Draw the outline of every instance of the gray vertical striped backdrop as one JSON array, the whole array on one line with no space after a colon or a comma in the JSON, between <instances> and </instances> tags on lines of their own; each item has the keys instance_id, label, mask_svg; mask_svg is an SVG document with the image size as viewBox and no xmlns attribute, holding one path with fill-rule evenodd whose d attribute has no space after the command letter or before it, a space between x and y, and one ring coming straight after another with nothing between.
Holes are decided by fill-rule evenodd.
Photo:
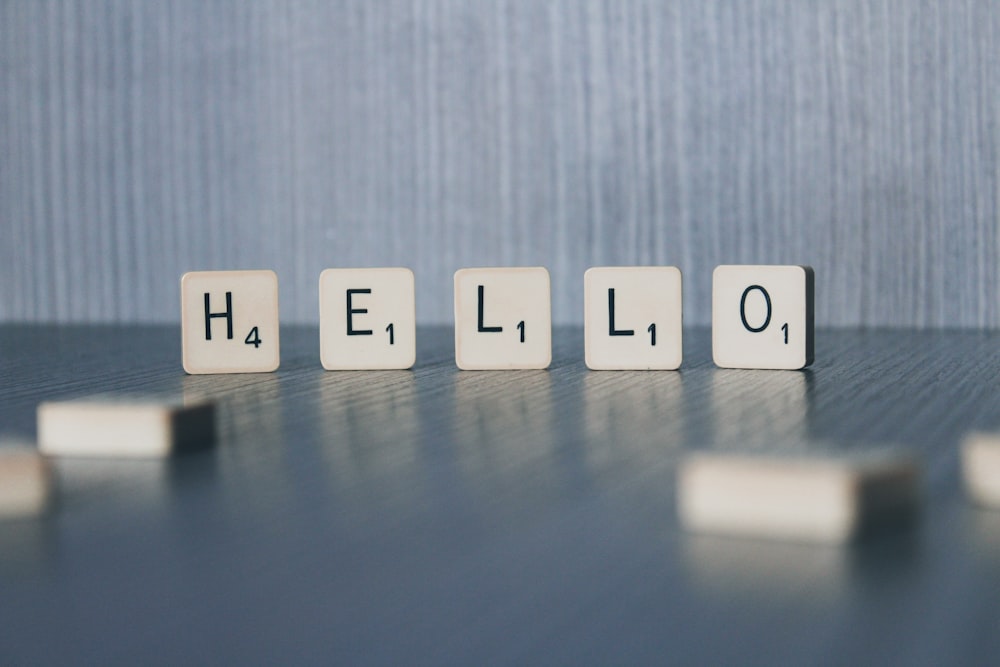
<instances>
[{"instance_id":1,"label":"gray vertical striped backdrop","mask_svg":"<svg viewBox=\"0 0 1000 667\"><path fill-rule=\"evenodd\" d=\"M581 324L583 272L592 265L674 264L684 271L686 322L709 322L711 270L718 263L810 263L816 268L818 324L1000 327L1000 7L992 1L626 0L378 0L291 2L244 0L0 0L0 321L177 321L179 274L194 269L273 268L279 273L284 321L316 322L318 273L325 267L406 265L417 273L419 321L451 322L453 270L476 265L545 265L552 271L555 321Z\"/></svg>"}]
</instances>

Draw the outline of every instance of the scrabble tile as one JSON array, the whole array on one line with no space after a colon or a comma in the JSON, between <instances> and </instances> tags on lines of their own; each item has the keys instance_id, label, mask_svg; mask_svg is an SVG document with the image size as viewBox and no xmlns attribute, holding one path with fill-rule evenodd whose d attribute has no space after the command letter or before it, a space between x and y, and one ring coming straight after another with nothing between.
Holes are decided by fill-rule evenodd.
<instances>
[{"instance_id":1,"label":"scrabble tile","mask_svg":"<svg viewBox=\"0 0 1000 667\"><path fill-rule=\"evenodd\" d=\"M525 268L485 268L463 269L455 273L455 332L456 364L464 370L545 369L551 363L551 310L549 273L544 267Z\"/></svg>"},{"instance_id":2,"label":"scrabble tile","mask_svg":"<svg viewBox=\"0 0 1000 667\"><path fill-rule=\"evenodd\" d=\"M588 368L595 370L675 370L682 364L682 280L680 271L674 267L594 267L585 272L585 357Z\"/></svg>"},{"instance_id":3,"label":"scrabble tile","mask_svg":"<svg viewBox=\"0 0 1000 667\"><path fill-rule=\"evenodd\" d=\"M414 365L416 353L415 288L413 271L406 268L368 268L364 269L328 269L322 272L319 283L320 303L320 353L322 366L328 370L406 369Z\"/></svg>"},{"instance_id":4,"label":"scrabble tile","mask_svg":"<svg viewBox=\"0 0 1000 667\"><path fill-rule=\"evenodd\" d=\"M987 506L1000 507L1000 434L972 433L963 442L961 454L962 471L966 488L971 497L979 504Z\"/></svg>"},{"instance_id":5,"label":"scrabble tile","mask_svg":"<svg viewBox=\"0 0 1000 667\"><path fill-rule=\"evenodd\" d=\"M270 372L279 367L279 322L278 283L276 273L268 270L248 271L210 271L185 273L181 281L183 366L186 372L192 374Z\"/></svg>"},{"instance_id":6,"label":"scrabble tile","mask_svg":"<svg viewBox=\"0 0 1000 667\"><path fill-rule=\"evenodd\" d=\"M681 464L678 474L677 500L680 519L685 527L693 531L810 542L842 543L858 536L869 528L911 515L918 499L919 468L905 457L853 462L835 459L779 458L700 454L691 456Z\"/></svg>"},{"instance_id":7,"label":"scrabble tile","mask_svg":"<svg viewBox=\"0 0 1000 667\"><path fill-rule=\"evenodd\" d=\"M814 270L804 266L775 266L723 265L716 268L713 275L712 332L714 361L719 367L754 369L802 369L813 362Z\"/></svg>"},{"instance_id":8,"label":"scrabble tile","mask_svg":"<svg viewBox=\"0 0 1000 667\"><path fill-rule=\"evenodd\" d=\"M30 518L41 514L49 507L53 486L51 469L47 460L33 448L12 443L3 443L0 447L0 520L7 519Z\"/></svg>"},{"instance_id":9,"label":"scrabble tile","mask_svg":"<svg viewBox=\"0 0 1000 667\"><path fill-rule=\"evenodd\" d=\"M108 457L138 458L161 457L207 447L215 440L215 405L210 402L187 404L178 401L153 398L99 396L90 398L39 404L37 414L39 447L42 453L51 456Z\"/></svg>"}]
</instances>

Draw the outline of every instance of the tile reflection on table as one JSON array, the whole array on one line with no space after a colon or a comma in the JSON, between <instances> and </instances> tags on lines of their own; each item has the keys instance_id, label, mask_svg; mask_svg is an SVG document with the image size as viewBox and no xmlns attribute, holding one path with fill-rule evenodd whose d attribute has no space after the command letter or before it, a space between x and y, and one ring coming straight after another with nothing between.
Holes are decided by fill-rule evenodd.
<instances>
[{"instance_id":1,"label":"tile reflection on table","mask_svg":"<svg viewBox=\"0 0 1000 667\"><path fill-rule=\"evenodd\" d=\"M703 594L724 599L736 597L755 599L759 597L763 604L795 599L812 604L829 603L842 597L850 575L851 557L849 550L837 546L801 544L687 533L682 535L680 544L683 567L690 573L693 586Z\"/></svg>"},{"instance_id":2,"label":"tile reflection on table","mask_svg":"<svg viewBox=\"0 0 1000 667\"><path fill-rule=\"evenodd\" d=\"M216 444L223 446L245 442L278 443L282 441L282 420L281 409L282 387L279 377L273 374L232 374L228 375L190 375L183 378L183 397L185 402L208 400L216 402Z\"/></svg>"},{"instance_id":3,"label":"tile reflection on table","mask_svg":"<svg viewBox=\"0 0 1000 667\"><path fill-rule=\"evenodd\" d=\"M57 492L57 503L54 513L90 511L128 515L144 514L162 510L169 505L171 490L171 459L58 458L53 460ZM203 456L199 453L190 456Z\"/></svg>"},{"instance_id":4,"label":"tile reflection on table","mask_svg":"<svg viewBox=\"0 0 1000 667\"><path fill-rule=\"evenodd\" d=\"M713 445L718 448L759 449L773 449L777 442L783 447L795 447L809 439L809 419L811 408L811 376L810 372L780 371L752 371L715 369L711 375L712 426L714 430Z\"/></svg>"},{"instance_id":5,"label":"tile reflection on table","mask_svg":"<svg viewBox=\"0 0 1000 667\"><path fill-rule=\"evenodd\" d=\"M583 387L587 462L594 471L619 463L635 466L656 465L662 462L664 456L674 457L685 441L684 383L682 374L675 372L590 372L583 377Z\"/></svg>"},{"instance_id":6,"label":"tile reflection on table","mask_svg":"<svg viewBox=\"0 0 1000 667\"><path fill-rule=\"evenodd\" d=\"M680 560L696 591L707 597L722 600L740 599L762 607L787 603L807 608L845 604L856 605L887 590L896 590L911 583L918 574L921 561L921 534L915 525L905 525L866 535L846 544L819 544L777 539L714 535L706 533L684 532L679 535Z\"/></svg>"},{"instance_id":7,"label":"tile reflection on table","mask_svg":"<svg viewBox=\"0 0 1000 667\"><path fill-rule=\"evenodd\" d=\"M328 473L337 485L344 486L409 474L418 456L421 427L419 403L415 378L410 371L336 371L324 373L319 379L318 405L319 449Z\"/></svg>"},{"instance_id":8,"label":"tile reflection on table","mask_svg":"<svg viewBox=\"0 0 1000 667\"><path fill-rule=\"evenodd\" d=\"M513 483L519 477L527 481L551 467L551 457L560 440L555 430L551 393L551 377L548 371L472 371L454 373L454 406L452 431L457 463L468 480L500 480Z\"/></svg>"},{"instance_id":9,"label":"tile reflection on table","mask_svg":"<svg viewBox=\"0 0 1000 667\"><path fill-rule=\"evenodd\" d=\"M211 455L218 465L219 486L232 510L239 514L255 511L273 511L276 497L288 501L295 486L295 473L287 464L288 457L282 406L283 389L281 381L276 374L233 374L229 375L190 375L183 378L184 401L213 400L216 404L216 443Z\"/></svg>"}]
</instances>

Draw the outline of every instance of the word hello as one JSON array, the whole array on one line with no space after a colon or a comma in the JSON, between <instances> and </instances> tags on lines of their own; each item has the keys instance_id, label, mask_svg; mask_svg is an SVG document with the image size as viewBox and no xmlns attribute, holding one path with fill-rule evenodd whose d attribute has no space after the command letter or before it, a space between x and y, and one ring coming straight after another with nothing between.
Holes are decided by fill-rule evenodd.
<instances>
[{"instance_id":1,"label":"word hello","mask_svg":"<svg viewBox=\"0 0 1000 667\"><path fill-rule=\"evenodd\" d=\"M722 265L714 269L712 317L713 360L720 368L801 369L813 363L814 273L806 266ZM586 366L595 370L676 370L682 363L682 275L676 267L594 267L584 274ZM181 278L183 367L190 374L269 372L279 368L278 280L273 270L190 272ZM454 275L455 360L462 370L545 369L551 362L551 309L549 272L543 267L471 268L458 270ZM416 362L415 279L411 270L404 268L325 269L319 279L320 359L327 370L409 369Z\"/></svg>"}]
</instances>

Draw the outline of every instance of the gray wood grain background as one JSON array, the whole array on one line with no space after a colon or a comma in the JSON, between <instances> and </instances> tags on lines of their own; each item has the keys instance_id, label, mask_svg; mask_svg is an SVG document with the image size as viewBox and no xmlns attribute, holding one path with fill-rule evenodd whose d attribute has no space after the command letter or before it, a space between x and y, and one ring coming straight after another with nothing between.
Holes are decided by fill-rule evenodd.
<instances>
[{"instance_id":1,"label":"gray wood grain background","mask_svg":"<svg viewBox=\"0 0 1000 667\"><path fill-rule=\"evenodd\" d=\"M583 271L593 265L674 263L684 271L688 323L710 320L710 272L717 263L810 263L817 269L817 323L829 325L998 326L1000 273L1000 11L989 1L621 1L355 1L327 2L0 0L0 321L176 321L179 274L192 269L274 268L281 279L282 314L286 321L316 322L318 273L329 266L407 265L417 273L419 321L450 322L453 270L474 265L545 265L552 271L555 321L581 322Z\"/></svg>"}]
</instances>

